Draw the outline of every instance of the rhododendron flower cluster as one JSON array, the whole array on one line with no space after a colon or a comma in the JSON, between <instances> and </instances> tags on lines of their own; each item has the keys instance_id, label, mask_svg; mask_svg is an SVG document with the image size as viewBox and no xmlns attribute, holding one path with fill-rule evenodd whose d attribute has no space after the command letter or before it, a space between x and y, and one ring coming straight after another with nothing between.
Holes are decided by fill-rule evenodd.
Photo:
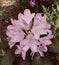
<instances>
[{"instance_id":1,"label":"rhododendron flower cluster","mask_svg":"<svg viewBox=\"0 0 59 65\"><path fill-rule=\"evenodd\" d=\"M18 14L18 20L12 19L11 17L11 23L13 24L9 25L8 25L7 29L6 34L8 37L7 38L9 42L8 43L10 48L13 48L11 47L16 46L17 47L15 51L15 54L21 54L22 57L25 61L26 53L30 48L31 51L30 56L31 54L32 58L37 51L41 56L44 56L44 52L47 52L48 49L47 48L48 45L52 44L51 40L49 40L53 38L52 31L50 30L51 26L47 21L46 19L46 15L41 16L43 15L40 13L38 13L34 14L36 13L31 13L29 9L25 9L23 14L21 13ZM18 43L20 44L17 44Z\"/></svg>"}]
</instances>

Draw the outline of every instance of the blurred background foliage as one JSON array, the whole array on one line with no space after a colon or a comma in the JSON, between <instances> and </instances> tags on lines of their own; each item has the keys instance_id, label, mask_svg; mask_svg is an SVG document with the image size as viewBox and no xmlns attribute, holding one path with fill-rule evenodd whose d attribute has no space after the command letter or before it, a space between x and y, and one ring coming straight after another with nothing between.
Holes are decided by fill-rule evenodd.
<instances>
[{"instance_id":1,"label":"blurred background foliage","mask_svg":"<svg viewBox=\"0 0 59 65\"><path fill-rule=\"evenodd\" d=\"M31 1L29 0L0 0L0 65L59 65L59 0L36 0L36 4L35 7L31 7L29 2ZM26 61L22 60L21 56L17 57L15 56L13 52L15 50L13 49L9 49L9 47L7 43L8 43L6 37L6 33L5 35L6 31L7 24L8 26L10 23L10 18L13 17L11 18L16 18L17 20L17 16L19 12L22 12L27 8L31 10L31 12L37 12L35 13L39 12L47 15L47 19L48 21L52 26L52 28L51 29L54 35L54 36L53 40L52 38L53 44L48 47L48 52L44 54L46 55L44 57L40 57L40 56L37 52L35 55L33 60L30 59L29 52L27 53L26 60L24 60Z\"/></svg>"}]
</instances>

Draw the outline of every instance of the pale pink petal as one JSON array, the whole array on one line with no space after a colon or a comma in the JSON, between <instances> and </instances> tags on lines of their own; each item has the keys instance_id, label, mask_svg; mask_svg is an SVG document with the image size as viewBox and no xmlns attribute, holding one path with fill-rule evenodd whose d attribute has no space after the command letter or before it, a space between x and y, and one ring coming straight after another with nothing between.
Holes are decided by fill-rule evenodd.
<instances>
[{"instance_id":1,"label":"pale pink petal","mask_svg":"<svg viewBox=\"0 0 59 65\"><path fill-rule=\"evenodd\" d=\"M19 13L18 15L18 19L19 21L22 17L22 13Z\"/></svg>"},{"instance_id":2,"label":"pale pink petal","mask_svg":"<svg viewBox=\"0 0 59 65\"><path fill-rule=\"evenodd\" d=\"M26 44L23 48L23 51L26 52L28 51L30 47L27 45Z\"/></svg>"},{"instance_id":3,"label":"pale pink petal","mask_svg":"<svg viewBox=\"0 0 59 65\"><path fill-rule=\"evenodd\" d=\"M22 19L21 15L22 17L21 13L19 13L18 18L18 20L13 20L11 17L11 23L15 26L16 26L17 29L19 29L19 27L23 29L26 27L26 22L22 20Z\"/></svg>"},{"instance_id":4,"label":"pale pink petal","mask_svg":"<svg viewBox=\"0 0 59 65\"><path fill-rule=\"evenodd\" d=\"M47 52L47 47L44 45L38 47L38 51L42 57L43 54L44 56L43 52Z\"/></svg>"},{"instance_id":5,"label":"pale pink petal","mask_svg":"<svg viewBox=\"0 0 59 65\"><path fill-rule=\"evenodd\" d=\"M33 60L33 55L34 57L35 52L32 51L30 55L31 55L31 59Z\"/></svg>"},{"instance_id":6,"label":"pale pink petal","mask_svg":"<svg viewBox=\"0 0 59 65\"><path fill-rule=\"evenodd\" d=\"M15 52L16 56L18 54L22 54L21 53L20 49L16 49Z\"/></svg>"},{"instance_id":7,"label":"pale pink petal","mask_svg":"<svg viewBox=\"0 0 59 65\"><path fill-rule=\"evenodd\" d=\"M30 23L32 20L35 14L36 13L32 13L32 15L29 9L25 9L27 10L24 10L24 16L23 14L22 18L27 24L31 24Z\"/></svg>"},{"instance_id":8,"label":"pale pink petal","mask_svg":"<svg viewBox=\"0 0 59 65\"><path fill-rule=\"evenodd\" d=\"M23 59L24 60L25 60L26 54L26 52L24 52L22 47L20 45L16 45L17 47L16 52L15 50L15 54L21 54L21 55Z\"/></svg>"},{"instance_id":9,"label":"pale pink petal","mask_svg":"<svg viewBox=\"0 0 59 65\"><path fill-rule=\"evenodd\" d=\"M16 45L17 49L15 50L15 54L21 54L22 50L22 47L20 45Z\"/></svg>"},{"instance_id":10,"label":"pale pink petal","mask_svg":"<svg viewBox=\"0 0 59 65\"><path fill-rule=\"evenodd\" d=\"M32 46L31 44L31 51L33 52L37 52L37 45L33 44Z\"/></svg>"},{"instance_id":11,"label":"pale pink petal","mask_svg":"<svg viewBox=\"0 0 59 65\"><path fill-rule=\"evenodd\" d=\"M37 51L39 52L40 56L44 56L44 54L41 50Z\"/></svg>"},{"instance_id":12,"label":"pale pink petal","mask_svg":"<svg viewBox=\"0 0 59 65\"><path fill-rule=\"evenodd\" d=\"M11 38L11 41L16 42L17 42L21 41L24 37L25 34L20 28L18 29L14 26L11 25L7 27L6 35Z\"/></svg>"},{"instance_id":13,"label":"pale pink petal","mask_svg":"<svg viewBox=\"0 0 59 65\"><path fill-rule=\"evenodd\" d=\"M25 60L26 54L25 52L22 52L22 55L21 55L23 59L24 60Z\"/></svg>"},{"instance_id":14,"label":"pale pink petal","mask_svg":"<svg viewBox=\"0 0 59 65\"><path fill-rule=\"evenodd\" d=\"M9 41L8 44L11 49L15 44L15 42Z\"/></svg>"},{"instance_id":15,"label":"pale pink petal","mask_svg":"<svg viewBox=\"0 0 59 65\"><path fill-rule=\"evenodd\" d=\"M52 43L50 39L41 38L40 41L43 45L51 45Z\"/></svg>"},{"instance_id":16,"label":"pale pink petal","mask_svg":"<svg viewBox=\"0 0 59 65\"><path fill-rule=\"evenodd\" d=\"M15 23L13 19L11 17L11 22L14 26L15 24Z\"/></svg>"},{"instance_id":17,"label":"pale pink petal","mask_svg":"<svg viewBox=\"0 0 59 65\"><path fill-rule=\"evenodd\" d=\"M24 46L23 47L23 51L26 52L30 49L32 50L30 51L37 52L37 45L39 45L39 42L36 40L35 39L33 35L31 34L30 34L25 38L27 39L24 39L21 43L20 41L20 45Z\"/></svg>"},{"instance_id":18,"label":"pale pink petal","mask_svg":"<svg viewBox=\"0 0 59 65\"><path fill-rule=\"evenodd\" d=\"M45 45L51 45L52 44L51 40L46 40L45 43Z\"/></svg>"},{"instance_id":19,"label":"pale pink petal","mask_svg":"<svg viewBox=\"0 0 59 65\"><path fill-rule=\"evenodd\" d=\"M9 25L8 27L7 25L7 30L14 30L15 29L13 25Z\"/></svg>"}]
</instances>

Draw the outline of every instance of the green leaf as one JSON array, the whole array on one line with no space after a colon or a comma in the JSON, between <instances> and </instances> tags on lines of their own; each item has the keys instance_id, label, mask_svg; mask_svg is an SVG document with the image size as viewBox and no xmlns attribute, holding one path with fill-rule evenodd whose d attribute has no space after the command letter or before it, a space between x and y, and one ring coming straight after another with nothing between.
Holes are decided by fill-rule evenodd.
<instances>
[{"instance_id":1,"label":"green leaf","mask_svg":"<svg viewBox=\"0 0 59 65\"><path fill-rule=\"evenodd\" d=\"M2 48L0 51L0 56L4 56L5 54L5 52Z\"/></svg>"},{"instance_id":2,"label":"green leaf","mask_svg":"<svg viewBox=\"0 0 59 65\"><path fill-rule=\"evenodd\" d=\"M45 6L43 4L42 6L43 10L46 14L47 12L47 10Z\"/></svg>"},{"instance_id":3,"label":"green leaf","mask_svg":"<svg viewBox=\"0 0 59 65\"><path fill-rule=\"evenodd\" d=\"M31 65L31 59L29 58L31 58L29 54L29 52L26 56L26 59L24 60L20 57L21 58L17 58L19 59L17 63L19 63L16 65Z\"/></svg>"},{"instance_id":4,"label":"green leaf","mask_svg":"<svg viewBox=\"0 0 59 65\"><path fill-rule=\"evenodd\" d=\"M50 45L48 51L54 53L59 53L59 41L56 39L55 38L51 46Z\"/></svg>"},{"instance_id":5,"label":"green leaf","mask_svg":"<svg viewBox=\"0 0 59 65\"><path fill-rule=\"evenodd\" d=\"M59 17L56 21L55 29L56 31L59 27Z\"/></svg>"},{"instance_id":6,"label":"green leaf","mask_svg":"<svg viewBox=\"0 0 59 65\"><path fill-rule=\"evenodd\" d=\"M34 57L32 61L32 65L44 65L43 62L43 61L39 54L37 53Z\"/></svg>"},{"instance_id":7,"label":"green leaf","mask_svg":"<svg viewBox=\"0 0 59 65\"><path fill-rule=\"evenodd\" d=\"M46 53L47 54L43 57L43 61L44 65L54 65L55 63L55 59L52 54Z\"/></svg>"},{"instance_id":8,"label":"green leaf","mask_svg":"<svg viewBox=\"0 0 59 65\"><path fill-rule=\"evenodd\" d=\"M32 65L54 65L55 59L53 55L48 53L46 53L46 55L42 57L37 53L34 57L33 62L32 60Z\"/></svg>"},{"instance_id":9,"label":"green leaf","mask_svg":"<svg viewBox=\"0 0 59 65\"><path fill-rule=\"evenodd\" d=\"M6 51L6 53L2 59L1 61L1 65L13 65L13 64L15 57L13 53L12 53L9 49L7 53Z\"/></svg>"}]
</instances>

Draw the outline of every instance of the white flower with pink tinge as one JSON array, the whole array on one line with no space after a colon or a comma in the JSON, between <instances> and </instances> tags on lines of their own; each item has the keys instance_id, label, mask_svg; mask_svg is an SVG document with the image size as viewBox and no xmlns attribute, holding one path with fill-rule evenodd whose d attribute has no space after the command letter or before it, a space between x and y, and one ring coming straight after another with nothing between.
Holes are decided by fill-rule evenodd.
<instances>
[{"instance_id":1,"label":"white flower with pink tinge","mask_svg":"<svg viewBox=\"0 0 59 65\"><path fill-rule=\"evenodd\" d=\"M11 23L13 24L9 25L8 25L6 33L7 37L7 40L10 42L8 43L10 48L12 48L14 46L18 47L17 48L15 52L15 54L21 54L21 55L23 59L24 60L25 60L26 54L26 53L30 48L31 52L30 55L31 55L33 59L34 54L37 52L41 55L39 56L44 56L44 52L47 52L48 49L47 46L52 44L52 42L53 41L49 40L53 38L52 31L50 30L51 26L47 21L46 19L46 15L41 16L43 15L40 13L34 14L36 13L31 13L29 9L25 9L24 12L24 14L20 13L18 15L18 20L12 19L11 17ZM18 43L20 44L17 44Z\"/></svg>"}]
</instances>

